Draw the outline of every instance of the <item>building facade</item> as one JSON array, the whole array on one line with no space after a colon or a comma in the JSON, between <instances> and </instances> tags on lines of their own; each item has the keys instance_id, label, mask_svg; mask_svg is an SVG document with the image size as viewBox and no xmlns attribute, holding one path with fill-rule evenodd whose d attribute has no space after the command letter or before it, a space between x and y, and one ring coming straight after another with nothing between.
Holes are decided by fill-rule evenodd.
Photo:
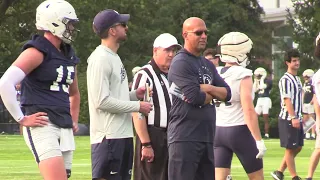
<instances>
[{"instance_id":1,"label":"building facade","mask_svg":"<svg viewBox=\"0 0 320 180\"><path fill-rule=\"evenodd\" d=\"M273 73L273 78L280 78L283 73L284 73L285 69L283 61L283 48L296 48L297 44L294 43L292 39L292 31L287 21L288 10L293 14L293 4L291 0L259 0L259 4L264 8L265 14L261 16L262 21L267 24L272 28L272 35L274 42L270 46L272 53L272 62L271 66Z\"/></svg>"}]
</instances>

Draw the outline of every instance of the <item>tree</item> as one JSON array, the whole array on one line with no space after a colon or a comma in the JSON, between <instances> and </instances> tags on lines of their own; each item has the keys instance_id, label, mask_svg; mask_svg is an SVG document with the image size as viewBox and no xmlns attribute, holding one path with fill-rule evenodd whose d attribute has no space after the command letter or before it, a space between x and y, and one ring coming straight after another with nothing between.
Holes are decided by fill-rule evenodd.
<instances>
[{"instance_id":1,"label":"tree","mask_svg":"<svg viewBox=\"0 0 320 180\"><path fill-rule=\"evenodd\" d=\"M22 46L30 36L36 32L35 25L34 27L35 21L35 7L42 1L40 0L21 1L17 0L0 0L0 59L1 57L0 64L0 72L5 71L16 58L19 54Z\"/></svg>"},{"instance_id":2,"label":"tree","mask_svg":"<svg viewBox=\"0 0 320 180\"><path fill-rule=\"evenodd\" d=\"M0 4L0 17L3 17L4 17L5 13L9 7L13 4L14 0L2 0ZM4 18L0 18L2 19ZM1 20L0 22L1 24Z\"/></svg>"},{"instance_id":3,"label":"tree","mask_svg":"<svg viewBox=\"0 0 320 180\"><path fill-rule=\"evenodd\" d=\"M320 1L314 0L293 0L293 13L288 10L289 14L288 17L288 21L293 31L293 37L292 35L294 41L299 44L298 49L303 55L301 63L301 69L302 71L308 68L314 69L314 67L319 68L320 62L315 60L313 55L315 46L315 39L319 32L320 28Z\"/></svg>"}]
</instances>

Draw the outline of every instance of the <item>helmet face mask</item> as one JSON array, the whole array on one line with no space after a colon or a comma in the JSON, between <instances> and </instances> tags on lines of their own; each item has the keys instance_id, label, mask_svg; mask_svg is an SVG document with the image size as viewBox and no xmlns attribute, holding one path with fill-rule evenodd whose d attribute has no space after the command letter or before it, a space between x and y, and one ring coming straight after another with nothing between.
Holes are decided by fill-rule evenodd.
<instances>
[{"instance_id":1,"label":"helmet face mask","mask_svg":"<svg viewBox=\"0 0 320 180\"><path fill-rule=\"evenodd\" d=\"M258 68L254 71L255 78L256 77L258 79L263 79L267 77L267 72L264 68L260 67Z\"/></svg>"},{"instance_id":2,"label":"helmet face mask","mask_svg":"<svg viewBox=\"0 0 320 180\"><path fill-rule=\"evenodd\" d=\"M245 67L249 65L250 63L249 57L248 59L247 57L244 61L240 62L238 60L238 64L242 66L243 67Z\"/></svg>"},{"instance_id":3,"label":"helmet face mask","mask_svg":"<svg viewBox=\"0 0 320 180\"><path fill-rule=\"evenodd\" d=\"M68 44L72 42L74 39L78 31L74 26L76 21L78 23L78 19L74 9L72 5L66 1L64 0L47 0L40 4L37 9L36 20L36 26L38 30L46 31L51 33L59 38L64 42Z\"/></svg>"},{"instance_id":4,"label":"helmet face mask","mask_svg":"<svg viewBox=\"0 0 320 180\"><path fill-rule=\"evenodd\" d=\"M261 79L262 75L258 74L260 75L256 75L254 76L258 79Z\"/></svg>"},{"instance_id":5,"label":"helmet face mask","mask_svg":"<svg viewBox=\"0 0 320 180\"><path fill-rule=\"evenodd\" d=\"M64 42L69 44L70 43L74 41L74 40L77 36L79 32L79 31L80 30L76 29L76 25L78 22L77 20L73 20L65 18L62 21L63 25L64 23L66 28L62 35L62 39Z\"/></svg>"},{"instance_id":6,"label":"helmet face mask","mask_svg":"<svg viewBox=\"0 0 320 180\"><path fill-rule=\"evenodd\" d=\"M303 76L304 81L309 81L310 79L310 77L308 76Z\"/></svg>"}]
</instances>

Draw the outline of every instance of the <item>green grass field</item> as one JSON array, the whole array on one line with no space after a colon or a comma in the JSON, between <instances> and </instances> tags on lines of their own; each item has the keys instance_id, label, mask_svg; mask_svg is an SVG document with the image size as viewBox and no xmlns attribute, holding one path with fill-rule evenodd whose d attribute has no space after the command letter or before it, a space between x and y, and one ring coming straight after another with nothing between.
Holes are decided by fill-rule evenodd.
<instances>
[{"instance_id":1,"label":"green grass field","mask_svg":"<svg viewBox=\"0 0 320 180\"><path fill-rule=\"evenodd\" d=\"M41 179L35 162L31 153L25 144L22 136L0 135L0 180L39 180ZM90 148L89 137L76 137L76 150L74 156L72 174L71 180L87 180L91 179L90 152ZM278 167L283 155L284 150L279 147L279 140L274 139L270 140L266 140L265 142L268 149L267 154L264 160L264 165L265 179L267 180L272 179L269 173ZM314 144L315 141L305 141L305 146L301 153L298 155L296 163L298 174L303 178L306 176L309 163L309 158L313 150ZM234 161L232 165L232 175L234 180L246 180L248 179L242 167L237 158L234 158ZM320 179L320 168L318 168L313 179ZM287 170L285 174L286 179L290 179Z\"/></svg>"}]
</instances>

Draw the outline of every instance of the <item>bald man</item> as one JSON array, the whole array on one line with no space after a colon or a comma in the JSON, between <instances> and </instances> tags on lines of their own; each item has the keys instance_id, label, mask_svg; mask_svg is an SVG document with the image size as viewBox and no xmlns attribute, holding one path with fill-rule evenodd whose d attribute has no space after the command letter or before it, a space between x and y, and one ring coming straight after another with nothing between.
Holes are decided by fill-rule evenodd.
<instances>
[{"instance_id":1,"label":"bald man","mask_svg":"<svg viewBox=\"0 0 320 180\"><path fill-rule=\"evenodd\" d=\"M184 48L181 49L174 58L168 74L170 89L169 91L173 94L171 110L169 115L168 134L169 168L169 180L215 180L214 169L213 141L214 137L216 115L213 97L221 101L226 101L230 100L231 95L229 86L224 81L218 74L214 65L199 54L205 49L207 42L207 30L205 22L201 19L196 17L191 17L184 21L182 35L184 39Z\"/></svg>"}]
</instances>

